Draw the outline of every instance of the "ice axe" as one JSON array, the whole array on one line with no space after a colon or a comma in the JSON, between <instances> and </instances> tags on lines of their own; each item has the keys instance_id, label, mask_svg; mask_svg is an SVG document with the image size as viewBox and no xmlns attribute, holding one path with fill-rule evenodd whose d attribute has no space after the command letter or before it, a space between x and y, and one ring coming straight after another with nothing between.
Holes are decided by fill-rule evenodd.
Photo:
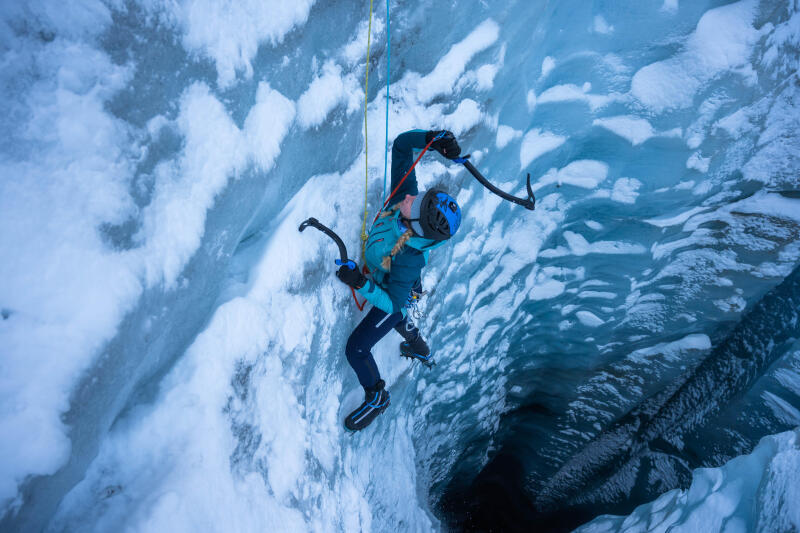
<instances>
[{"instance_id":1,"label":"ice axe","mask_svg":"<svg viewBox=\"0 0 800 533\"><path fill-rule=\"evenodd\" d=\"M332 230L318 221L313 216L301 223L298 229L302 233L307 227L312 226L330 237L336 244L339 250L340 258L335 261L336 264L340 266L346 265L351 269L356 269L357 267L356 263L348 258L346 247L341 238Z\"/></svg>"},{"instance_id":2,"label":"ice axe","mask_svg":"<svg viewBox=\"0 0 800 533\"><path fill-rule=\"evenodd\" d=\"M523 199L511 195L501 190L489 182L477 169L469 160L469 154L468 156L452 159L453 162L463 164L466 169L483 185L493 193L508 201L515 203L529 210L535 210L535 197L531 186L530 173L527 174L527 182L526 182L528 198Z\"/></svg>"}]
</instances>

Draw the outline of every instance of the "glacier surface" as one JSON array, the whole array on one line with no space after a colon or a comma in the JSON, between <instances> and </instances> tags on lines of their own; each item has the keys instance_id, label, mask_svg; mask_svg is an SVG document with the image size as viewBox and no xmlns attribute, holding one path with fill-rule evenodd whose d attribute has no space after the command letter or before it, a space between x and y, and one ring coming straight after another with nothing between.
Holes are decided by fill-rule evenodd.
<instances>
[{"instance_id":1,"label":"glacier surface","mask_svg":"<svg viewBox=\"0 0 800 533\"><path fill-rule=\"evenodd\" d=\"M474 527L570 529L601 515L588 529L637 531L679 525L687 531L798 528L796 430L800 422L800 352L795 285L800 273L800 5L797 0L591 2L530 0L389 1L387 12L329 1L8 0L0 8L0 98L0 383L0 531L423 531ZM499 200L458 167L434 155L425 156L417 172L423 188L443 182L457 197L466 215L457 239L434 253L425 274L421 326L439 363L432 371L400 359L392 333L374 349L393 404L365 433L347 434L340 421L361 399L342 347L360 315L333 274L336 250L322 236L297 233L299 222L314 215L357 248L365 193L372 212L384 196L385 139L412 128L451 129L479 168L501 189L523 196L525 174L530 172L538 201L533 213ZM370 68L364 123L366 63Z\"/></svg>"}]
</instances>

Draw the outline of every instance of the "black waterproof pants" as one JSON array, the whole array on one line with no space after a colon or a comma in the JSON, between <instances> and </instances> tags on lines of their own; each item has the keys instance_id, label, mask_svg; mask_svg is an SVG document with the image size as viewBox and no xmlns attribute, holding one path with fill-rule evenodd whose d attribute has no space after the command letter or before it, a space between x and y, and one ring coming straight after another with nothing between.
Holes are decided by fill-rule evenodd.
<instances>
[{"instance_id":1,"label":"black waterproof pants","mask_svg":"<svg viewBox=\"0 0 800 533\"><path fill-rule=\"evenodd\" d=\"M346 355L349 363L356 373L360 383L365 388L373 387L380 379L379 371L371 352L372 347L393 328L406 340L411 342L419 338L419 331L414 324L400 313L388 314L382 310L373 306L351 334L346 345Z\"/></svg>"}]
</instances>

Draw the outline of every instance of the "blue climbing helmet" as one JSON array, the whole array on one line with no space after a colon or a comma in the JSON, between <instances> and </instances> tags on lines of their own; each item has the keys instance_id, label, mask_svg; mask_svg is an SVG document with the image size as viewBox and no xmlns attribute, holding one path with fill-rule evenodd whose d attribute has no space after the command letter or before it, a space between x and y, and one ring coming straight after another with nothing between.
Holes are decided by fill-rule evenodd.
<instances>
[{"instance_id":1,"label":"blue climbing helmet","mask_svg":"<svg viewBox=\"0 0 800 533\"><path fill-rule=\"evenodd\" d=\"M454 235L460 226L461 218L461 210L454 198L441 189L432 189L423 194L418 195L411 207L411 227L416 234L424 238L440 241L448 239Z\"/></svg>"}]
</instances>

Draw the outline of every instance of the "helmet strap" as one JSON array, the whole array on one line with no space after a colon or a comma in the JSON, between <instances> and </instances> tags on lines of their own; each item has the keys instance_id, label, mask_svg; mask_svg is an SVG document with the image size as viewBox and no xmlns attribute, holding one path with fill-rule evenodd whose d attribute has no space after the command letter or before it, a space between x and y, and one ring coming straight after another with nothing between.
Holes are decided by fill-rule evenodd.
<instances>
[{"instance_id":1,"label":"helmet strap","mask_svg":"<svg viewBox=\"0 0 800 533\"><path fill-rule=\"evenodd\" d=\"M416 236L422 237L419 235L416 232L413 227L412 222L415 221L419 222L420 218L408 218L402 215L399 217L402 223L406 228L411 230L414 234Z\"/></svg>"}]
</instances>

